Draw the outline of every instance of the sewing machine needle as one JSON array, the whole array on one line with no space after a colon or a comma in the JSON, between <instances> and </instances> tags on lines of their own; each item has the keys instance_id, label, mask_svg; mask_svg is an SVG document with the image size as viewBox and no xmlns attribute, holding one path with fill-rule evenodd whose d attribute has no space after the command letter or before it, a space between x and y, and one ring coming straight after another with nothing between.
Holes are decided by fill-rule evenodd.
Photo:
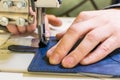
<instances>
[{"instance_id":1,"label":"sewing machine needle","mask_svg":"<svg viewBox=\"0 0 120 80\"><path fill-rule=\"evenodd\" d=\"M45 35L45 8L37 8L37 12L38 16L37 19L38 17L37 21L38 20L37 26L38 24L38 32L40 40L39 47L45 47L47 45L48 41L48 40Z\"/></svg>"}]
</instances>

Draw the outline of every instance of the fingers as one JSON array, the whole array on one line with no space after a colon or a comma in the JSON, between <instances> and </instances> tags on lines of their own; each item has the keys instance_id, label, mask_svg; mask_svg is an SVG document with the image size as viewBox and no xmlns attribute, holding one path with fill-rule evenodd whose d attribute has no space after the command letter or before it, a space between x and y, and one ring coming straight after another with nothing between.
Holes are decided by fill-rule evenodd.
<instances>
[{"instance_id":1,"label":"fingers","mask_svg":"<svg viewBox=\"0 0 120 80\"><path fill-rule=\"evenodd\" d=\"M62 25L62 21L60 19L53 15L47 15L48 19L48 21L51 25L56 26L61 26Z\"/></svg>"},{"instance_id":2,"label":"fingers","mask_svg":"<svg viewBox=\"0 0 120 80\"><path fill-rule=\"evenodd\" d=\"M104 41L96 50L92 52L81 61L80 60L80 64L86 65L94 63L98 61L99 61L104 58L114 50L117 48L118 48L118 44L115 44L118 42L116 37L113 37L113 36L109 38ZM114 44L114 45L113 46L113 44ZM112 47L111 48L111 46L112 46Z\"/></svg>"},{"instance_id":3,"label":"fingers","mask_svg":"<svg viewBox=\"0 0 120 80\"><path fill-rule=\"evenodd\" d=\"M104 10L102 11L97 13L95 10L95 13L80 14L73 23L65 34L61 34L60 37L62 37L60 43L51 50L51 55L47 57L49 57L49 62L52 64L60 64L58 63L62 62L63 67L67 68L71 68L75 66L79 63L85 65L89 64L94 63L102 59L108 55L111 52L115 49L119 47L120 44L119 39L119 22L113 20L119 19L118 18L118 16L110 16L114 14L114 13L117 15L113 10ZM77 46L74 50L69 53L69 52L76 42L83 37L83 40ZM110 19L105 18L106 16L110 18ZM93 16L88 15L90 14L93 14ZM85 16L82 16L83 15ZM117 43L119 44L116 44Z\"/></svg>"},{"instance_id":4,"label":"fingers","mask_svg":"<svg viewBox=\"0 0 120 80\"><path fill-rule=\"evenodd\" d=\"M10 24L7 26L6 26L9 32L11 32L13 34L22 34L26 32L26 33L29 32L30 33L34 31L36 27L35 28L34 24L27 26L18 26Z\"/></svg>"},{"instance_id":5,"label":"fingers","mask_svg":"<svg viewBox=\"0 0 120 80\"><path fill-rule=\"evenodd\" d=\"M56 45L54 46L50 49L47 51L47 57L49 58L52 54L56 47Z\"/></svg>"},{"instance_id":6,"label":"fingers","mask_svg":"<svg viewBox=\"0 0 120 80\"><path fill-rule=\"evenodd\" d=\"M78 45L74 51L73 51L67 56L63 59L62 64L63 66L67 68L71 68L75 66L87 55L101 42L103 41L110 36L111 36L111 34L109 30L108 32L106 28L105 30L106 27L101 27L103 28L97 28L89 32L85 37L82 42Z\"/></svg>"},{"instance_id":7,"label":"fingers","mask_svg":"<svg viewBox=\"0 0 120 80\"><path fill-rule=\"evenodd\" d=\"M35 16L35 20L34 23L26 26L27 25L22 26L18 26L14 24L11 24L7 25L7 27L8 31L12 33L13 34L18 34L29 33L33 32L36 28L36 16L35 12L33 12L31 8L30 6L30 11L31 15Z\"/></svg>"},{"instance_id":8,"label":"fingers","mask_svg":"<svg viewBox=\"0 0 120 80\"><path fill-rule=\"evenodd\" d=\"M65 56L66 56L68 52L69 52L72 47L77 41L79 39L88 32L94 28L96 24L94 24L94 21L87 21L84 23L85 22L74 24L76 25L72 25L68 30L61 40L61 41L58 45L53 52L52 56L49 57L49 60L51 64L59 64L64 57ZM80 28L75 28L78 27ZM86 23L88 24L85 24ZM80 26L82 27L79 27Z\"/></svg>"},{"instance_id":9,"label":"fingers","mask_svg":"<svg viewBox=\"0 0 120 80\"><path fill-rule=\"evenodd\" d=\"M60 42L60 40L57 44L47 51L47 57L49 58L53 53L53 52L57 46Z\"/></svg>"},{"instance_id":10,"label":"fingers","mask_svg":"<svg viewBox=\"0 0 120 80\"><path fill-rule=\"evenodd\" d=\"M10 25L6 26L9 32L11 32L13 34L19 34L20 33L17 27L14 25L8 24Z\"/></svg>"}]
</instances>

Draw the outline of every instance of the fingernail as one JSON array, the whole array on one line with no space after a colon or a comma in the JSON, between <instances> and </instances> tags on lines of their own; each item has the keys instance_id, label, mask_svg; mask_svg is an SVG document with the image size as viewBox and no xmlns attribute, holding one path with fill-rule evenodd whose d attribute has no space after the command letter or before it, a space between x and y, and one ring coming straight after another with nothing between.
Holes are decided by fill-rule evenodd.
<instances>
[{"instance_id":1,"label":"fingernail","mask_svg":"<svg viewBox=\"0 0 120 80\"><path fill-rule=\"evenodd\" d=\"M59 64L60 62L60 56L57 54L56 54L52 56L50 56L49 60L51 65L52 64Z\"/></svg>"},{"instance_id":2,"label":"fingernail","mask_svg":"<svg viewBox=\"0 0 120 80\"><path fill-rule=\"evenodd\" d=\"M74 62L75 62L74 58L70 56L71 57L68 57L62 60L64 61L62 63L63 67L68 68L70 68L74 66Z\"/></svg>"}]
</instances>

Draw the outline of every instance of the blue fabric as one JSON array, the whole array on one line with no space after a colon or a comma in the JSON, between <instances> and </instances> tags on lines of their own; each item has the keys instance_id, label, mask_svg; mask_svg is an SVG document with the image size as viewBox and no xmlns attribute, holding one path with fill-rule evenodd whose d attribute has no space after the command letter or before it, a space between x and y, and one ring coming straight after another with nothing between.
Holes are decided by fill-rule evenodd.
<instances>
[{"instance_id":1,"label":"blue fabric","mask_svg":"<svg viewBox=\"0 0 120 80\"><path fill-rule=\"evenodd\" d=\"M55 65L50 65L47 58L46 57L46 51L51 47L57 43L57 40L53 37L51 37L51 41L50 39L48 46L47 47L38 49L38 50L30 65L28 69L29 72L50 72L54 73L52 72L63 73L91 73L96 74L109 75L118 76L116 77L120 76L120 49L117 49L114 51L108 56L102 60L94 64L93 64L86 66L78 65L75 67L70 69L66 69L61 66L61 64Z\"/></svg>"}]
</instances>

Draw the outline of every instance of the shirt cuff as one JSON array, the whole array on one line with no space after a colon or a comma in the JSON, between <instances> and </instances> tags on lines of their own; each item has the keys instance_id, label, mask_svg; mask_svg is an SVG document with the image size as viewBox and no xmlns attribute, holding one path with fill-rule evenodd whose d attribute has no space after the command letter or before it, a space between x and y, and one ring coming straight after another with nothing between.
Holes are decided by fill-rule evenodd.
<instances>
[{"instance_id":1,"label":"shirt cuff","mask_svg":"<svg viewBox=\"0 0 120 80\"><path fill-rule=\"evenodd\" d=\"M120 3L116 4L114 4L106 7L103 9L107 9L116 8L120 8Z\"/></svg>"}]
</instances>

